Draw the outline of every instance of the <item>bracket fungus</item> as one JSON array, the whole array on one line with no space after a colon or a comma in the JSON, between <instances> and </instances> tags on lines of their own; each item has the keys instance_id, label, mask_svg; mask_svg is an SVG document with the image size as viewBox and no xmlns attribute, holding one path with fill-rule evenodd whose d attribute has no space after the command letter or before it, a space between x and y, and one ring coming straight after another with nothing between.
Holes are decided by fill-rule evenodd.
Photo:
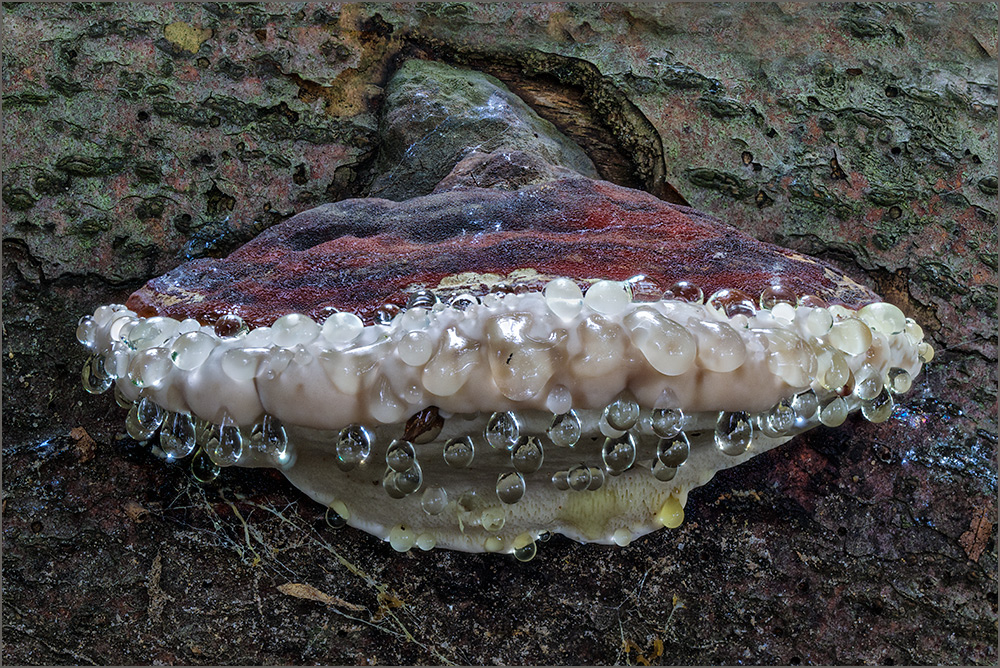
<instances>
[{"instance_id":1,"label":"bracket fungus","mask_svg":"<svg viewBox=\"0 0 1000 668\"><path fill-rule=\"evenodd\" d=\"M132 438L151 441L167 460L189 458L196 477L209 481L227 466L274 467L328 510L330 524L355 526L389 541L399 551L413 547L512 553L522 561L533 557L538 539L553 531L580 541L622 545L657 528L680 526L690 490L708 482L717 471L743 462L818 425L838 426L855 410L872 422L884 421L933 353L918 324L875 294L820 260L755 240L698 211L566 170L517 186L483 188L455 176L471 169L462 163L433 193L398 203L376 198L346 200L307 211L269 229L225 259L195 259L150 282L120 305L104 305L80 320L76 336L93 354L83 368L84 387L95 394L114 387ZM507 153L468 158L480 166L532 163L532 157Z\"/></svg>"}]
</instances>

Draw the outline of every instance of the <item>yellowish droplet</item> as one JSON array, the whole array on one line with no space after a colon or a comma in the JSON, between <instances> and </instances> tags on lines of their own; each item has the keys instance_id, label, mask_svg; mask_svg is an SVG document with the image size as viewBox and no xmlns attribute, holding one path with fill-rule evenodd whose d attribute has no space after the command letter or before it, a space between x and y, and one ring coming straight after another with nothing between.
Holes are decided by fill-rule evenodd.
<instances>
[{"instance_id":1,"label":"yellowish droplet","mask_svg":"<svg viewBox=\"0 0 1000 668\"><path fill-rule=\"evenodd\" d=\"M671 495L664 503L655 518L667 528L677 528L683 523L684 515L684 511L680 502L675 496Z\"/></svg>"}]
</instances>

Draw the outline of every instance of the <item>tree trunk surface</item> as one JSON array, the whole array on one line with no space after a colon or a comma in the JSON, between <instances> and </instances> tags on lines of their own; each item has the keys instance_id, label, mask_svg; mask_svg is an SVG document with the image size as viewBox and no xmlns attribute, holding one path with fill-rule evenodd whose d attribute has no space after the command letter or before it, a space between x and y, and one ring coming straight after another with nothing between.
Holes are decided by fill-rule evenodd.
<instances>
[{"instance_id":1,"label":"tree trunk surface","mask_svg":"<svg viewBox=\"0 0 1000 668\"><path fill-rule=\"evenodd\" d=\"M368 664L372 663L989 664L997 663L997 4L359 4L3 4L3 60L3 662L11 664ZM494 555L413 551L403 554L359 530L328 528L323 510L271 470L227 469L213 485L198 485L184 466L167 466L123 433L124 413L109 394L92 398L79 385L85 353L74 338L75 321L102 303L123 302L142 283L192 257L224 255L270 225L318 204L426 182L433 167L395 158L382 111L386 83L410 59L434 60L494 76L587 153L602 178L701 209L757 237L826 259L918 320L938 352L889 421L875 425L853 416L842 429L815 429L692 492L682 528L654 533L623 548L582 545L555 536L526 564Z\"/></svg>"}]
</instances>

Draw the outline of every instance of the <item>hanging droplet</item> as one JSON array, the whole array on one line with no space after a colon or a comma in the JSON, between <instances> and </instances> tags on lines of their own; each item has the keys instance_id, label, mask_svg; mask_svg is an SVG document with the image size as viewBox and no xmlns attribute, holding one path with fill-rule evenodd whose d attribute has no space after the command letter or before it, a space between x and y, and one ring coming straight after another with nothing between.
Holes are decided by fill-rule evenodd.
<instances>
[{"instance_id":1,"label":"hanging droplet","mask_svg":"<svg viewBox=\"0 0 1000 668\"><path fill-rule=\"evenodd\" d=\"M829 427L836 427L841 425L846 419L849 412L849 407L845 398L839 397L835 397L820 410L819 418L821 423Z\"/></svg>"},{"instance_id":2,"label":"hanging droplet","mask_svg":"<svg viewBox=\"0 0 1000 668\"><path fill-rule=\"evenodd\" d=\"M112 377L106 372L104 359L100 356L92 356L84 363L81 374L83 388L90 394L100 394L109 389L113 381Z\"/></svg>"},{"instance_id":3,"label":"hanging droplet","mask_svg":"<svg viewBox=\"0 0 1000 668\"><path fill-rule=\"evenodd\" d=\"M341 470L347 472L366 462L370 454L374 438L370 430L360 425L348 425L340 431L335 449L337 455L335 463Z\"/></svg>"},{"instance_id":4,"label":"hanging droplet","mask_svg":"<svg viewBox=\"0 0 1000 668\"><path fill-rule=\"evenodd\" d=\"M715 442L720 451L728 455L735 456L745 453L751 442L753 433L752 423L748 413L741 411L735 412L721 412L715 430Z\"/></svg>"},{"instance_id":5,"label":"hanging droplet","mask_svg":"<svg viewBox=\"0 0 1000 668\"><path fill-rule=\"evenodd\" d=\"M665 467L676 468L684 464L690 453L690 442L687 436L684 432L680 432L674 436L666 438L662 438L657 445L656 457L657 461L661 462Z\"/></svg>"},{"instance_id":6,"label":"hanging droplet","mask_svg":"<svg viewBox=\"0 0 1000 668\"><path fill-rule=\"evenodd\" d=\"M889 391L883 388L879 395L872 399L861 403L861 411L863 416L872 423L879 423L888 420L892 413L895 403Z\"/></svg>"},{"instance_id":7,"label":"hanging droplet","mask_svg":"<svg viewBox=\"0 0 1000 668\"><path fill-rule=\"evenodd\" d=\"M124 395L121 384L115 384L114 395L116 403L122 408L131 409L134 402Z\"/></svg>"},{"instance_id":8,"label":"hanging droplet","mask_svg":"<svg viewBox=\"0 0 1000 668\"><path fill-rule=\"evenodd\" d=\"M431 309L438 300L433 291L426 289L420 289L410 295L406 305L406 309L420 308Z\"/></svg>"},{"instance_id":9,"label":"hanging droplet","mask_svg":"<svg viewBox=\"0 0 1000 668\"><path fill-rule=\"evenodd\" d=\"M513 554L518 561L525 562L531 561L537 554L537 545L534 539L528 534L524 534L515 538Z\"/></svg>"},{"instance_id":10,"label":"hanging droplet","mask_svg":"<svg viewBox=\"0 0 1000 668\"><path fill-rule=\"evenodd\" d=\"M521 473L513 472L506 472L499 475L497 479L496 488L496 492L499 499L506 504L511 504L515 503L521 499L525 492L525 482Z\"/></svg>"},{"instance_id":11,"label":"hanging droplet","mask_svg":"<svg viewBox=\"0 0 1000 668\"><path fill-rule=\"evenodd\" d=\"M701 304L704 299L704 294L701 288L694 284L688 281L680 281L673 284L663 295L663 300L674 300L683 301L696 304Z\"/></svg>"},{"instance_id":12,"label":"hanging droplet","mask_svg":"<svg viewBox=\"0 0 1000 668\"><path fill-rule=\"evenodd\" d=\"M396 485L398 474L399 473L387 468L383 474L382 483L383 488L387 495L394 499L403 499L406 495Z\"/></svg>"},{"instance_id":13,"label":"hanging droplet","mask_svg":"<svg viewBox=\"0 0 1000 668\"><path fill-rule=\"evenodd\" d=\"M662 438L671 438L682 431L686 423L687 419L682 409L678 408L670 408L666 409L654 409L651 414L651 422L653 431Z\"/></svg>"},{"instance_id":14,"label":"hanging droplet","mask_svg":"<svg viewBox=\"0 0 1000 668\"><path fill-rule=\"evenodd\" d=\"M77 340L82 344L89 349L94 349L96 345L97 329L97 325L94 319L90 316L84 316L79 319L76 331Z\"/></svg>"},{"instance_id":15,"label":"hanging droplet","mask_svg":"<svg viewBox=\"0 0 1000 668\"><path fill-rule=\"evenodd\" d=\"M196 480L201 483L209 483L215 480L220 473L221 469L209 456L204 450L199 449L191 461L191 473Z\"/></svg>"},{"instance_id":16,"label":"hanging droplet","mask_svg":"<svg viewBox=\"0 0 1000 668\"><path fill-rule=\"evenodd\" d=\"M933 358L935 353L933 348L928 342L920 342L917 347L917 354L923 364L929 363Z\"/></svg>"},{"instance_id":17,"label":"hanging droplet","mask_svg":"<svg viewBox=\"0 0 1000 668\"><path fill-rule=\"evenodd\" d=\"M413 444L408 441L396 439L392 442L386 452L385 459L386 463L392 471L400 472L408 470L416 462L416 456Z\"/></svg>"},{"instance_id":18,"label":"hanging droplet","mask_svg":"<svg viewBox=\"0 0 1000 668\"><path fill-rule=\"evenodd\" d=\"M580 420L575 411L571 410L569 412L559 415L555 415L547 431L547 435L554 445L565 447L573 447L580 439L582 432L582 426Z\"/></svg>"},{"instance_id":19,"label":"hanging droplet","mask_svg":"<svg viewBox=\"0 0 1000 668\"><path fill-rule=\"evenodd\" d=\"M674 479L678 470L674 467L665 466L659 459L653 459L651 466L651 472L656 479L662 482L668 482Z\"/></svg>"},{"instance_id":20,"label":"hanging droplet","mask_svg":"<svg viewBox=\"0 0 1000 668\"><path fill-rule=\"evenodd\" d=\"M344 503L339 501L335 501L328 506L325 515L325 520L328 526L334 529L340 529L347 525L350 515Z\"/></svg>"},{"instance_id":21,"label":"hanging droplet","mask_svg":"<svg viewBox=\"0 0 1000 668\"><path fill-rule=\"evenodd\" d=\"M912 377L905 369L894 367L889 369L885 382L885 386L889 388L892 393L901 394L909 391L912 386Z\"/></svg>"},{"instance_id":22,"label":"hanging droplet","mask_svg":"<svg viewBox=\"0 0 1000 668\"><path fill-rule=\"evenodd\" d=\"M289 457L288 441L286 431L279 419L266 413L261 422L255 426L251 434L250 444L252 448L262 452L275 459L280 463L284 463Z\"/></svg>"},{"instance_id":23,"label":"hanging droplet","mask_svg":"<svg viewBox=\"0 0 1000 668\"><path fill-rule=\"evenodd\" d=\"M126 420L126 429L130 436L136 440L144 441L152 437L161 424L165 414L164 410L147 397L142 397L131 407Z\"/></svg>"},{"instance_id":24,"label":"hanging droplet","mask_svg":"<svg viewBox=\"0 0 1000 668\"><path fill-rule=\"evenodd\" d=\"M587 488L588 491L594 491L601 488L605 482L606 478L603 468L593 467L589 467L590 478L590 482Z\"/></svg>"},{"instance_id":25,"label":"hanging droplet","mask_svg":"<svg viewBox=\"0 0 1000 668\"><path fill-rule=\"evenodd\" d=\"M622 473L634 464L637 452L635 437L631 434L626 434L617 438L606 438L602 450L602 459L609 474L615 476Z\"/></svg>"},{"instance_id":26,"label":"hanging droplet","mask_svg":"<svg viewBox=\"0 0 1000 668\"><path fill-rule=\"evenodd\" d=\"M475 454L475 449L471 438L467 437L453 438L446 442L443 448L443 457L446 463L453 468L466 468L471 465Z\"/></svg>"},{"instance_id":27,"label":"hanging droplet","mask_svg":"<svg viewBox=\"0 0 1000 668\"><path fill-rule=\"evenodd\" d=\"M134 356L129 364L127 376L138 387L154 387L158 385L164 380L171 370L172 366L168 349L161 347L146 348Z\"/></svg>"},{"instance_id":28,"label":"hanging droplet","mask_svg":"<svg viewBox=\"0 0 1000 668\"><path fill-rule=\"evenodd\" d=\"M230 417L225 416L222 422L213 430L212 435L206 445L205 450L215 463L221 466L231 466L237 463L243 453L243 436L238 426L234 424Z\"/></svg>"},{"instance_id":29,"label":"hanging droplet","mask_svg":"<svg viewBox=\"0 0 1000 668\"><path fill-rule=\"evenodd\" d=\"M790 401L786 399L782 399L768 412L765 419L767 429L775 436L782 435L789 430L795 425L796 414L791 405Z\"/></svg>"},{"instance_id":30,"label":"hanging droplet","mask_svg":"<svg viewBox=\"0 0 1000 668\"><path fill-rule=\"evenodd\" d=\"M437 485L426 488L421 497L421 506L425 513L432 516L437 515L444 511L448 504L448 495L446 490L440 486L435 486Z\"/></svg>"},{"instance_id":31,"label":"hanging droplet","mask_svg":"<svg viewBox=\"0 0 1000 668\"><path fill-rule=\"evenodd\" d=\"M196 447L196 443L194 423L190 415L186 413L173 413L167 415L162 425L159 441L160 447L166 455L169 461L184 458L193 452Z\"/></svg>"},{"instance_id":32,"label":"hanging droplet","mask_svg":"<svg viewBox=\"0 0 1000 668\"><path fill-rule=\"evenodd\" d=\"M486 425L485 434L486 440L494 449L503 450L510 450L516 443L519 437L520 426L515 416L511 411L493 413Z\"/></svg>"},{"instance_id":33,"label":"hanging droplet","mask_svg":"<svg viewBox=\"0 0 1000 668\"><path fill-rule=\"evenodd\" d=\"M590 468L583 464L579 464L568 471L567 480L569 488L575 491L582 491L587 490L591 482L591 475Z\"/></svg>"},{"instance_id":34,"label":"hanging droplet","mask_svg":"<svg viewBox=\"0 0 1000 668\"><path fill-rule=\"evenodd\" d=\"M522 473L527 474L533 473L541 467L544 457L544 452L541 442L537 437L531 436L524 436L519 439L517 444L511 452L511 460L512 464L516 470Z\"/></svg>"},{"instance_id":35,"label":"hanging droplet","mask_svg":"<svg viewBox=\"0 0 1000 668\"><path fill-rule=\"evenodd\" d=\"M623 393L604 409L604 418L611 427L620 431L626 431L635 425L639 417L639 407L636 401L628 393Z\"/></svg>"},{"instance_id":36,"label":"hanging droplet","mask_svg":"<svg viewBox=\"0 0 1000 668\"><path fill-rule=\"evenodd\" d=\"M558 471L553 474L551 480L553 484L558 490L563 491L570 489L568 478L568 471Z\"/></svg>"},{"instance_id":37,"label":"hanging droplet","mask_svg":"<svg viewBox=\"0 0 1000 668\"><path fill-rule=\"evenodd\" d=\"M373 315L373 320L376 325L389 325L392 321L402 310L400 306L391 303L387 303L379 306Z\"/></svg>"},{"instance_id":38,"label":"hanging droplet","mask_svg":"<svg viewBox=\"0 0 1000 668\"><path fill-rule=\"evenodd\" d=\"M395 480L395 487L406 496L419 490L423 482L422 470L418 462L415 459L407 470L394 472Z\"/></svg>"},{"instance_id":39,"label":"hanging droplet","mask_svg":"<svg viewBox=\"0 0 1000 668\"><path fill-rule=\"evenodd\" d=\"M238 338L246 335L249 331L249 327L240 316L233 314L225 314L216 320L214 327L215 332L218 337L226 339Z\"/></svg>"},{"instance_id":40,"label":"hanging droplet","mask_svg":"<svg viewBox=\"0 0 1000 668\"><path fill-rule=\"evenodd\" d=\"M865 400L870 400L875 398L883 389L883 383L881 378L876 370L871 365L865 364L855 374L855 382L854 393L858 399Z\"/></svg>"},{"instance_id":41,"label":"hanging droplet","mask_svg":"<svg viewBox=\"0 0 1000 668\"><path fill-rule=\"evenodd\" d=\"M795 426L798 428L804 428L810 425L815 418L817 410L819 409L819 401L815 393L811 390L807 390L796 395L792 400L791 407L795 415Z\"/></svg>"}]
</instances>

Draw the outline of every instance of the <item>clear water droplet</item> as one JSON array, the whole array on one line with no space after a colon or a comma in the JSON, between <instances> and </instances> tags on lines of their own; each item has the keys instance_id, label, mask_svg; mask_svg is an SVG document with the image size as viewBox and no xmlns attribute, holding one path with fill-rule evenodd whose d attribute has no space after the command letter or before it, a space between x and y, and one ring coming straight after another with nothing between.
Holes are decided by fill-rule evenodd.
<instances>
[{"instance_id":1,"label":"clear water droplet","mask_svg":"<svg viewBox=\"0 0 1000 668\"><path fill-rule=\"evenodd\" d=\"M591 482L591 475L590 468L583 464L579 464L568 471L567 478L569 488L575 491L582 491L587 490Z\"/></svg>"},{"instance_id":2,"label":"clear water droplet","mask_svg":"<svg viewBox=\"0 0 1000 668\"><path fill-rule=\"evenodd\" d=\"M659 459L654 459L651 466L651 472L656 479L662 482L668 482L673 480L677 472L677 468L664 465Z\"/></svg>"},{"instance_id":3,"label":"clear water droplet","mask_svg":"<svg viewBox=\"0 0 1000 668\"><path fill-rule=\"evenodd\" d=\"M113 381L112 377L106 372L104 359L99 356L94 356L89 358L84 364L81 372L82 386L89 394L100 394L109 389Z\"/></svg>"},{"instance_id":4,"label":"clear water droplet","mask_svg":"<svg viewBox=\"0 0 1000 668\"><path fill-rule=\"evenodd\" d=\"M512 504L517 502L523 497L526 488L524 479L521 473L513 472L506 472L499 475L497 479L496 488L496 492L499 499L506 504Z\"/></svg>"},{"instance_id":5,"label":"clear water droplet","mask_svg":"<svg viewBox=\"0 0 1000 668\"><path fill-rule=\"evenodd\" d=\"M168 460L174 460L183 458L191 454L196 449L195 426L190 414L184 413L169 413L164 420L161 428L159 441L160 447L167 456Z\"/></svg>"},{"instance_id":6,"label":"clear water droplet","mask_svg":"<svg viewBox=\"0 0 1000 668\"><path fill-rule=\"evenodd\" d=\"M226 415L221 423L214 429L205 449L214 462L220 466L231 466L237 463L243 453L243 436L238 426L233 423L231 418Z\"/></svg>"},{"instance_id":7,"label":"clear water droplet","mask_svg":"<svg viewBox=\"0 0 1000 668\"><path fill-rule=\"evenodd\" d=\"M406 305L406 309L421 308L430 309L439 300L432 290L424 289L420 289L411 294Z\"/></svg>"},{"instance_id":8,"label":"clear water droplet","mask_svg":"<svg viewBox=\"0 0 1000 668\"><path fill-rule=\"evenodd\" d=\"M503 450L510 450L518 442L520 427L515 415L510 411L493 413L486 425L485 434L486 440L494 449Z\"/></svg>"},{"instance_id":9,"label":"clear water droplet","mask_svg":"<svg viewBox=\"0 0 1000 668\"><path fill-rule=\"evenodd\" d=\"M122 388L120 384L115 384L114 394L115 400L119 407L127 409L131 409L134 402L124 395Z\"/></svg>"},{"instance_id":10,"label":"clear water droplet","mask_svg":"<svg viewBox=\"0 0 1000 668\"><path fill-rule=\"evenodd\" d=\"M199 449L191 461L191 473L196 480L201 483L209 483L215 480L220 473L221 469L209 456L204 450Z\"/></svg>"},{"instance_id":11,"label":"clear water droplet","mask_svg":"<svg viewBox=\"0 0 1000 668\"><path fill-rule=\"evenodd\" d=\"M251 447L275 459L280 463L284 464L290 455L288 445L287 433L280 420L266 413L261 422L254 426L250 440Z\"/></svg>"},{"instance_id":12,"label":"clear water droplet","mask_svg":"<svg viewBox=\"0 0 1000 668\"><path fill-rule=\"evenodd\" d=\"M139 441L145 441L152 437L162 422L165 414L164 410L147 397L142 397L131 407L126 420L126 429L131 437Z\"/></svg>"},{"instance_id":13,"label":"clear water droplet","mask_svg":"<svg viewBox=\"0 0 1000 668\"><path fill-rule=\"evenodd\" d=\"M901 368L895 367L888 370L885 384L894 394L900 394L908 392L912 386L912 378L908 371Z\"/></svg>"},{"instance_id":14,"label":"clear water droplet","mask_svg":"<svg viewBox=\"0 0 1000 668\"><path fill-rule=\"evenodd\" d=\"M522 436L514 448L511 453L511 462L516 470L522 473L527 474L533 473L541 467L544 459L544 453L542 444L538 437L530 436Z\"/></svg>"},{"instance_id":15,"label":"clear water droplet","mask_svg":"<svg viewBox=\"0 0 1000 668\"><path fill-rule=\"evenodd\" d=\"M432 516L437 515L444 511L448 504L448 495L446 490L440 486L435 486L437 485L426 488L421 497L421 506L425 513Z\"/></svg>"},{"instance_id":16,"label":"clear water droplet","mask_svg":"<svg viewBox=\"0 0 1000 668\"><path fill-rule=\"evenodd\" d=\"M819 401L815 393L811 389L796 395L792 400L791 407L795 415L795 424L796 428L804 428L812 424L816 417L816 414L819 408Z\"/></svg>"},{"instance_id":17,"label":"clear water droplet","mask_svg":"<svg viewBox=\"0 0 1000 668\"><path fill-rule=\"evenodd\" d=\"M449 302L449 306L454 309L461 311L465 311L471 307L480 304L480 299L474 295L467 293L454 296Z\"/></svg>"},{"instance_id":18,"label":"clear water droplet","mask_svg":"<svg viewBox=\"0 0 1000 668\"><path fill-rule=\"evenodd\" d=\"M866 401L862 401L861 406L862 415L869 421L873 423L879 423L888 420L893 411L895 403L893 397L884 387L881 392L874 398Z\"/></svg>"},{"instance_id":19,"label":"clear water droplet","mask_svg":"<svg viewBox=\"0 0 1000 668\"><path fill-rule=\"evenodd\" d=\"M681 432L671 437L661 439L657 445L656 460L663 464L663 466L671 468L677 468L686 462L690 453L690 442L685 432Z\"/></svg>"},{"instance_id":20,"label":"clear water droplet","mask_svg":"<svg viewBox=\"0 0 1000 668\"><path fill-rule=\"evenodd\" d=\"M385 459L386 463L392 471L400 472L408 470L416 462L416 454L413 444L408 441L396 439L392 442L386 452Z\"/></svg>"},{"instance_id":21,"label":"clear water droplet","mask_svg":"<svg viewBox=\"0 0 1000 668\"><path fill-rule=\"evenodd\" d=\"M533 540L529 540L531 541L514 549L513 554L516 559L521 562L530 562L537 554L537 543Z\"/></svg>"},{"instance_id":22,"label":"clear water droplet","mask_svg":"<svg viewBox=\"0 0 1000 668\"><path fill-rule=\"evenodd\" d=\"M745 453L751 442L753 433L752 422L748 413L741 411L735 412L721 412L715 430L715 442L720 451L728 455L735 456Z\"/></svg>"},{"instance_id":23,"label":"clear water droplet","mask_svg":"<svg viewBox=\"0 0 1000 668\"><path fill-rule=\"evenodd\" d=\"M337 457L335 461L337 466L343 471L347 472L366 462L370 454L374 439L373 435L369 429L357 424L346 427L340 431L335 449Z\"/></svg>"},{"instance_id":24,"label":"clear water droplet","mask_svg":"<svg viewBox=\"0 0 1000 668\"><path fill-rule=\"evenodd\" d=\"M784 303L794 306L798 304L798 299L794 292L789 288L779 285L771 285L763 290L760 297L759 304L762 309L772 309L778 304Z\"/></svg>"},{"instance_id":25,"label":"clear water droplet","mask_svg":"<svg viewBox=\"0 0 1000 668\"><path fill-rule=\"evenodd\" d=\"M219 338L230 339L245 336L249 331L249 327L242 318L234 314L226 314L217 319L214 326L215 333Z\"/></svg>"},{"instance_id":26,"label":"clear water droplet","mask_svg":"<svg viewBox=\"0 0 1000 668\"><path fill-rule=\"evenodd\" d=\"M418 462L415 459L406 470L394 472L395 479L394 481L396 489L405 495L412 494L419 490L423 482L422 470Z\"/></svg>"},{"instance_id":27,"label":"clear water droplet","mask_svg":"<svg viewBox=\"0 0 1000 668\"><path fill-rule=\"evenodd\" d=\"M622 394L604 409L604 418L611 427L620 431L626 431L635 425L639 417L639 407L636 401L630 395Z\"/></svg>"},{"instance_id":28,"label":"clear water droplet","mask_svg":"<svg viewBox=\"0 0 1000 668\"><path fill-rule=\"evenodd\" d=\"M652 428L655 434L663 438L669 438L681 432L686 424L687 418L682 409L678 408L669 408L665 409L654 409L651 414Z\"/></svg>"},{"instance_id":29,"label":"clear water droplet","mask_svg":"<svg viewBox=\"0 0 1000 668\"><path fill-rule=\"evenodd\" d=\"M170 345L170 356L173 364L180 369L189 371L197 368L205 362L217 344L217 339L206 333L199 330L182 334Z\"/></svg>"},{"instance_id":30,"label":"clear water droplet","mask_svg":"<svg viewBox=\"0 0 1000 668\"><path fill-rule=\"evenodd\" d=\"M466 468L471 465L475 454L475 449L471 438L467 437L449 439L445 444L443 450L443 457L446 463L453 468Z\"/></svg>"},{"instance_id":31,"label":"clear water droplet","mask_svg":"<svg viewBox=\"0 0 1000 668\"><path fill-rule=\"evenodd\" d=\"M606 438L602 450L602 459L608 473L613 476L621 474L634 464L637 451L635 439L632 434L628 433L616 438Z\"/></svg>"},{"instance_id":32,"label":"clear water droplet","mask_svg":"<svg viewBox=\"0 0 1000 668\"><path fill-rule=\"evenodd\" d=\"M796 415L792 407L791 402L786 399L782 399L769 411L765 419L767 428L775 436L783 435L795 425Z\"/></svg>"},{"instance_id":33,"label":"clear water droplet","mask_svg":"<svg viewBox=\"0 0 1000 668\"><path fill-rule=\"evenodd\" d=\"M403 499L406 495L397 486L396 484L398 473L387 468L383 475L382 484L383 488L387 495L394 499Z\"/></svg>"},{"instance_id":34,"label":"clear water droplet","mask_svg":"<svg viewBox=\"0 0 1000 668\"><path fill-rule=\"evenodd\" d=\"M334 529L340 529L347 525L347 519L338 512L334 507L337 503L336 501L327 508L325 515L325 520L328 526Z\"/></svg>"},{"instance_id":35,"label":"clear water droplet","mask_svg":"<svg viewBox=\"0 0 1000 668\"><path fill-rule=\"evenodd\" d=\"M698 304L703 303L704 297L703 289L688 281L678 281L671 286L663 295L663 300L675 300Z\"/></svg>"},{"instance_id":36,"label":"clear water droplet","mask_svg":"<svg viewBox=\"0 0 1000 668\"><path fill-rule=\"evenodd\" d=\"M568 478L568 471L557 471L552 476L552 483L558 490L563 491L570 489Z\"/></svg>"},{"instance_id":37,"label":"clear water droplet","mask_svg":"<svg viewBox=\"0 0 1000 668\"><path fill-rule=\"evenodd\" d=\"M605 482L606 478L604 470L597 467L589 467L590 478L590 482L587 488L590 491L594 491L601 488Z\"/></svg>"},{"instance_id":38,"label":"clear water droplet","mask_svg":"<svg viewBox=\"0 0 1000 668\"><path fill-rule=\"evenodd\" d=\"M79 319L76 334L77 340L83 345L89 349L93 349L96 345L97 325L94 319L90 316L84 316Z\"/></svg>"},{"instance_id":39,"label":"clear water droplet","mask_svg":"<svg viewBox=\"0 0 1000 668\"><path fill-rule=\"evenodd\" d=\"M582 433L582 426L579 418L575 411L571 410L569 412L559 415L555 415L547 431L547 435L554 445L565 447L573 447L580 440Z\"/></svg>"}]
</instances>

